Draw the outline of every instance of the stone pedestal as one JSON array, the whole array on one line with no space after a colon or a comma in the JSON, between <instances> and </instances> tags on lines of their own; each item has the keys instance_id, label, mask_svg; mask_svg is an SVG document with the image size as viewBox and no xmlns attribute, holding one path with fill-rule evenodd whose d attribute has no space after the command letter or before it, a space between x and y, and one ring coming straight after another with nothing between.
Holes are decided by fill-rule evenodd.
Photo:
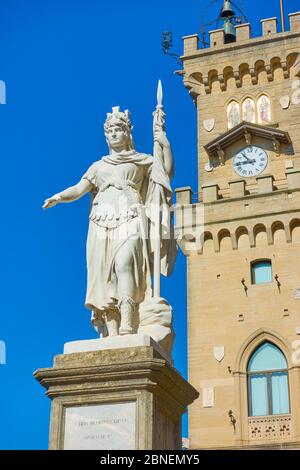
<instances>
[{"instance_id":1,"label":"stone pedestal","mask_svg":"<svg viewBox=\"0 0 300 470\"><path fill-rule=\"evenodd\" d=\"M187 407L198 397L198 393L179 373L170 363L159 346L149 336L143 335L126 336L65 344L65 354L56 356L53 367L36 371L34 376L47 390L47 396L52 400L49 449L63 449L112 450L116 449L129 450L172 450L181 448L181 418Z\"/></svg>"}]
</instances>

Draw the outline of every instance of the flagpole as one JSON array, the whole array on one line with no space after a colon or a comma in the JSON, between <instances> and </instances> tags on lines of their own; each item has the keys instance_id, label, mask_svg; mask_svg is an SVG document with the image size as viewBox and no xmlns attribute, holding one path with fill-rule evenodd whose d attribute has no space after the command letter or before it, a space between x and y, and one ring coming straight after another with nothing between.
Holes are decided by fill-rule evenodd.
<instances>
[{"instance_id":1,"label":"flagpole","mask_svg":"<svg viewBox=\"0 0 300 470\"><path fill-rule=\"evenodd\" d=\"M154 298L160 298L160 285L161 263L161 212L160 208L161 202L161 191L159 183L155 183L154 196L154 209L155 213L154 218L154 256L153 277L154 283L153 294ZM162 89L161 81L159 80L158 84L157 95L157 103L156 110L154 113L154 118L153 127L154 135L158 132L164 130L164 115L162 101L163 96ZM154 159L161 158L161 148L159 142L154 141Z\"/></svg>"}]
</instances>

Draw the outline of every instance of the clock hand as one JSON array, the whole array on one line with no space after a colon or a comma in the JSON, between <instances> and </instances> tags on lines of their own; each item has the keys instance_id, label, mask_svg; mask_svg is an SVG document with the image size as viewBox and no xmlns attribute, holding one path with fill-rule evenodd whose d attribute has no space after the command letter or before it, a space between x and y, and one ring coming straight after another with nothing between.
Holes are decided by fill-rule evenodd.
<instances>
[{"instance_id":1,"label":"clock hand","mask_svg":"<svg viewBox=\"0 0 300 470\"><path fill-rule=\"evenodd\" d=\"M256 160L254 159L250 159L250 158L245 155L247 154L242 153L242 155L245 159L246 158L247 161L242 163L248 163L255 164L256 162Z\"/></svg>"},{"instance_id":2,"label":"clock hand","mask_svg":"<svg viewBox=\"0 0 300 470\"><path fill-rule=\"evenodd\" d=\"M250 161L249 157L246 156L246 154L242 153L242 155L245 159L246 157L246 159L249 163Z\"/></svg>"},{"instance_id":3,"label":"clock hand","mask_svg":"<svg viewBox=\"0 0 300 470\"><path fill-rule=\"evenodd\" d=\"M238 162L237 161L236 166L240 166L246 164L250 164L248 163L254 164L255 162L256 161L252 159L252 160L249 159L248 161Z\"/></svg>"}]
</instances>

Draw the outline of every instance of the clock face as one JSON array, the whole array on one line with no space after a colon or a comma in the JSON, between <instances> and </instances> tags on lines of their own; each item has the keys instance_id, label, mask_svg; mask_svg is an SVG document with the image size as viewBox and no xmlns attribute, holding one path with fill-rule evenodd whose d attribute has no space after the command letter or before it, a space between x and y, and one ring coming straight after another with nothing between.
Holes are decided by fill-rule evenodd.
<instances>
[{"instance_id":1,"label":"clock face","mask_svg":"<svg viewBox=\"0 0 300 470\"><path fill-rule=\"evenodd\" d=\"M233 159L233 166L235 171L239 176L244 177L253 177L258 175L264 171L267 166L268 162L268 157L266 152L262 148L254 146L248 146L235 155Z\"/></svg>"}]
</instances>

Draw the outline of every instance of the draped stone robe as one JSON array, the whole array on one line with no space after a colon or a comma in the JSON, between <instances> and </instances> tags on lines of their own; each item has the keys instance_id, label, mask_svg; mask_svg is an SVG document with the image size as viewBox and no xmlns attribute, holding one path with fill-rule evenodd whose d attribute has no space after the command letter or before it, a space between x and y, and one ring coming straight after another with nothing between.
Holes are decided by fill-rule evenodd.
<instances>
[{"instance_id":1,"label":"draped stone robe","mask_svg":"<svg viewBox=\"0 0 300 470\"><path fill-rule=\"evenodd\" d=\"M118 301L117 276L115 268L116 255L122 247L126 247L131 252L133 263L132 275L134 280L135 291L133 300L138 304L142 303L146 296L151 296L151 283L153 251L153 245L151 241L153 228L153 210L151 211L155 188L158 183L164 208L163 222L170 226L167 208L170 204L171 192L169 177L160 159L154 159L151 155L141 154L134 150L124 151L117 155L106 156L91 165L82 178L86 179L93 185L89 227L87 243L87 264L88 276L86 302L86 307L91 310L103 312L117 305ZM176 249L171 228L171 239L162 240L161 247L161 268L164 275L169 274L175 261Z\"/></svg>"}]
</instances>

